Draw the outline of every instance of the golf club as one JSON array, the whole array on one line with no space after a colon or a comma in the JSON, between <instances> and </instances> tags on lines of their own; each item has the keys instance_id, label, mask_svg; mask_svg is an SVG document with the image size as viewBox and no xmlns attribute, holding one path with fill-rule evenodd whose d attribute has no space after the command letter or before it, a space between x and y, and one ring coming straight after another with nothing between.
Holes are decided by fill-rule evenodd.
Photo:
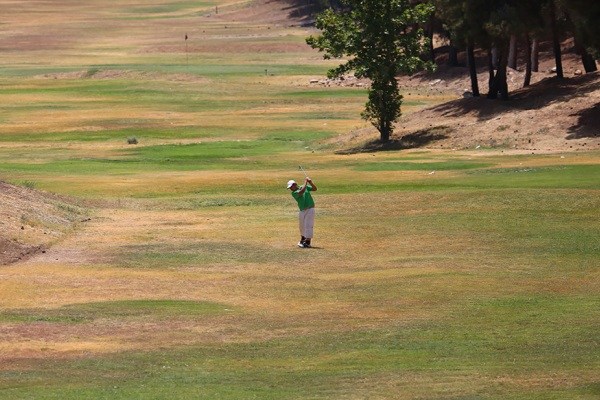
<instances>
[{"instance_id":1,"label":"golf club","mask_svg":"<svg viewBox=\"0 0 600 400\"><path fill-rule=\"evenodd\" d=\"M299 169L303 172L306 178L308 178L308 176L306 172L302 166L300 165L299 164Z\"/></svg>"}]
</instances>

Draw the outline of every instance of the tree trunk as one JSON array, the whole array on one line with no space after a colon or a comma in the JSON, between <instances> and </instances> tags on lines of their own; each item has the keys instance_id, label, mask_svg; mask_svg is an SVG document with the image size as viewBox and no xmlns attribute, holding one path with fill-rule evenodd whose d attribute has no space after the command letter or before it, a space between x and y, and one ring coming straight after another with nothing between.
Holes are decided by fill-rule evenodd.
<instances>
[{"instance_id":1,"label":"tree trunk","mask_svg":"<svg viewBox=\"0 0 600 400\"><path fill-rule=\"evenodd\" d=\"M532 42L530 37L529 34L526 34L526 68L523 87L526 87L530 85L532 72Z\"/></svg>"},{"instance_id":2,"label":"tree trunk","mask_svg":"<svg viewBox=\"0 0 600 400\"><path fill-rule=\"evenodd\" d=\"M473 41L469 38L469 43L467 47L467 58L470 76L472 92L474 97L479 97L480 95L478 85L477 73L476 66Z\"/></svg>"},{"instance_id":3,"label":"tree trunk","mask_svg":"<svg viewBox=\"0 0 600 400\"><path fill-rule=\"evenodd\" d=\"M452 67L456 67L459 65L458 60L458 53L457 49L453 44L452 40L451 39L449 47L448 60L447 65Z\"/></svg>"},{"instance_id":4,"label":"tree trunk","mask_svg":"<svg viewBox=\"0 0 600 400\"><path fill-rule=\"evenodd\" d=\"M490 55L490 89L487 97L491 99L496 99L499 93L502 100L508 100L507 68L508 60L509 43L507 42L501 44L501 46L497 48L498 63L498 67L495 74L494 74L492 57Z\"/></svg>"},{"instance_id":5,"label":"tree trunk","mask_svg":"<svg viewBox=\"0 0 600 400\"><path fill-rule=\"evenodd\" d=\"M495 70L498 66L498 48L495 46L493 46L491 50L492 52L492 65Z\"/></svg>"},{"instance_id":6,"label":"tree trunk","mask_svg":"<svg viewBox=\"0 0 600 400\"><path fill-rule=\"evenodd\" d=\"M564 78L562 62L562 53L560 41L560 37L557 26L556 21L556 7L554 1L551 1L550 14L550 21L552 34L553 46L553 50L555 58L556 66L556 73L558 78L560 79Z\"/></svg>"},{"instance_id":7,"label":"tree trunk","mask_svg":"<svg viewBox=\"0 0 600 400\"><path fill-rule=\"evenodd\" d=\"M508 55L509 51L510 43L506 42L501 48L499 56L499 63L498 68L496 74L497 87L500 94L502 100L508 100L509 98L507 79Z\"/></svg>"},{"instance_id":8,"label":"tree trunk","mask_svg":"<svg viewBox=\"0 0 600 400\"><path fill-rule=\"evenodd\" d=\"M511 35L510 42L510 46L508 58L508 67L509 67L515 70L517 69L517 36L515 35Z\"/></svg>"},{"instance_id":9,"label":"tree trunk","mask_svg":"<svg viewBox=\"0 0 600 400\"><path fill-rule=\"evenodd\" d=\"M598 70L594 57L588 53L584 46L583 48L582 46L581 56L584 68L586 73L594 72Z\"/></svg>"},{"instance_id":10,"label":"tree trunk","mask_svg":"<svg viewBox=\"0 0 600 400\"><path fill-rule=\"evenodd\" d=\"M489 75L488 80L488 92L487 99L497 99L498 90L495 84L495 77L494 64L493 49L489 48L488 51L488 71Z\"/></svg>"},{"instance_id":11,"label":"tree trunk","mask_svg":"<svg viewBox=\"0 0 600 400\"><path fill-rule=\"evenodd\" d=\"M391 133L391 128L387 122L381 120L379 129L380 133L380 142L385 143L389 142Z\"/></svg>"},{"instance_id":12,"label":"tree trunk","mask_svg":"<svg viewBox=\"0 0 600 400\"><path fill-rule=\"evenodd\" d=\"M596 63L593 57L588 52L586 48L582 43L580 39L576 35L574 38L575 49L576 55L580 55L585 72L588 73L597 71Z\"/></svg>"},{"instance_id":13,"label":"tree trunk","mask_svg":"<svg viewBox=\"0 0 600 400\"><path fill-rule=\"evenodd\" d=\"M532 72L539 72L539 40L535 37L532 42L531 51L531 64Z\"/></svg>"},{"instance_id":14,"label":"tree trunk","mask_svg":"<svg viewBox=\"0 0 600 400\"><path fill-rule=\"evenodd\" d=\"M429 59L431 62L435 62L435 52L433 40L434 32L434 20L433 16L430 16L428 23L427 22L425 33L429 40L428 50L429 54Z\"/></svg>"}]
</instances>

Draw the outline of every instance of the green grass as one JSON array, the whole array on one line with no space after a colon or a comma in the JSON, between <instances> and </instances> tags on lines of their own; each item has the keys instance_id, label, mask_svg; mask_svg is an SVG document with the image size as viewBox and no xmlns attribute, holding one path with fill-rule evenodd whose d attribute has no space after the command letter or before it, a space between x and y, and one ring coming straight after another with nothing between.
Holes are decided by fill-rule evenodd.
<instances>
[{"instance_id":1,"label":"green grass","mask_svg":"<svg viewBox=\"0 0 600 400\"><path fill-rule=\"evenodd\" d=\"M40 188L47 188L46 183L50 178L60 180L65 175L86 177L95 175L132 176L140 173L178 171L246 171L250 169L268 174L272 169L295 170L298 165L270 159L272 155L295 151L303 151L312 138L301 133L289 134L282 132L263 140L222 141L183 145L138 146L128 145L122 138L123 149L112 158L70 158L68 151L45 155L46 160L38 158L33 162L27 158L24 163L11 162L14 156L0 164L0 172L7 176L18 173L19 181L35 181ZM536 168L523 172L519 170L490 168L491 163L453 160L436 162L399 162L358 164L354 163L331 164L338 168L343 164L357 171L353 180L361 185L361 192L378 193L393 191L438 191L512 189L598 189L597 177L600 172L600 165L579 165ZM401 180L373 180L370 175L362 176L361 172L375 172L380 171L423 171L423 176ZM351 193L356 189L346 182L324 177L322 181L329 194ZM138 192L136 196L169 196L168 187L163 194L157 193L152 186L147 186L147 192ZM224 193L238 190L238 183L218 185ZM270 182L264 188L270 193L280 192L279 182ZM455 171L461 174L457 177L442 177L433 171ZM316 165L310 169L311 174L327 171L328 165ZM193 193L194 188L190 187L188 193ZM318 132L311 137L320 137ZM22 155L30 158L31 153Z\"/></svg>"},{"instance_id":2,"label":"green grass","mask_svg":"<svg viewBox=\"0 0 600 400\"><path fill-rule=\"evenodd\" d=\"M190 8L202 8L209 9L209 7L213 7L219 2L213 1L180 1L162 5L152 6L139 6L125 10L123 11L133 16L137 16L140 14L160 14L171 13L179 11L186 10Z\"/></svg>"},{"instance_id":3,"label":"green grass","mask_svg":"<svg viewBox=\"0 0 600 400\"><path fill-rule=\"evenodd\" d=\"M311 90L293 91L280 96L285 96L286 99L316 99L325 98L335 100L345 100L352 97L357 97L364 99L368 92L364 89L344 88L335 89L325 88L316 90L312 89Z\"/></svg>"},{"instance_id":4,"label":"green grass","mask_svg":"<svg viewBox=\"0 0 600 400\"><path fill-rule=\"evenodd\" d=\"M558 165L543 167L496 169L473 171L472 178L472 182L485 187L487 182L489 182L489 187L556 188L577 188L598 189L600 185L597 179L597 177L600 172L600 165L594 164L592 165ZM489 179L493 174L498 174L497 179Z\"/></svg>"},{"instance_id":5,"label":"green grass","mask_svg":"<svg viewBox=\"0 0 600 400\"><path fill-rule=\"evenodd\" d=\"M398 181L366 181L361 184L362 191L377 192L392 190L413 191L432 190L447 191L451 190L474 189L484 190L499 189L598 189L599 185L597 177L600 172L600 165L580 165L533 168L523 172L518 169L499 169L487 168L491 163L480 163L468 161L441 161L436 163L404 162L378 163L355 166L355 170L378 171L423 171L423 178ZM335 193L346 193L353 189L344 184L333 181L327 183L329 191ZM429 175L433 171L453 170L464 171L459 177L447 178L435 174Z\"/></svg>"},{"instance_id":6,"label":"green grass","mask_svg":"<svg viewBox=\"0 0 600 400\"><path fill-rule=\"evenodd\" d=\"M324 285L318 279L298 277L283 284L277 273L260 277L261 289L280 299L292 296L309 304L314 301L334 302L370 310L415 310L430 316L422 319L390 320L381 327L332 332L315 329L315 321L285 321L265 315L238 328L245 330L307 328L307 333L286 335L282 338L238 343L210 343L151 351L135 351L110 355L91 355L68 360L20 360L0 374L0 391L4 399L37 398L221 398L225 399L258 398L285 399L369 397L512 399L594 399L600 388L598 380L577 377L579 372L600 369L596 340L600 318L600 304L592 282L597 270L598 243L596 165L567 165L533 169L530 180L512 180L530 172L486 167L466 170L427 191L416 192L415 215L373 206L359 212L366 225L353 222L356 232L343 232L349 243L358 243L377 226L377 238L430 236L443 244L477 240L470 252L425 242L414 242L409 252L391 244L387 260L381 253L374 259L353 259L352 268L344 267L341 279ZM184 245L146 244L123 247L114 264L130 270L173 270L193 268L218 275L231 266L244 270L250 266L294 260L295 264L318 266L319 275L336 266L331 254L268 249L237 242L201 241ZM20 310L0 313L0 321L13 324L83 324L107 318L121 323L134 320L196 319L231 307L209 303L140 300L76 305L47 310ZM189 205L197 209L244 208L246 215L254 215L267 204L221 194L221 198ZM407 265L426 267L433 264L445 272L419 273L399 279L354 280L355 272L375 273L380 268L402 270ZM330 225L356 219L356 209L343 207L342 211L324 210L319 223ZM175 151L179 158L194 157L193 147L153 147L141 153L150 158L164 156L163 151ZM377 202L385 195L361 186L357 194ZM400 200L408 191L406 187L398 186L384 196ZM321 201L335 195L326 184ZM352 323L352 317L335 323L341 327ZM250 310L237 310L247 316Z\"/></svg>"},{"instance_id":7,"label":"green grass","mask_svg":"<svg viewBox=\"0 0 600 400\"><path fill-rule=\"evenodd\" d=\"M594 332L575 325L556 327L562 316L570 317L580 308L569 299L521 299L475 306L436 323L415 324L382 330L367 330L345 334L312 336L247 344L216 344L165 352L131 353L100 358L94 357L62 363L60 376L54 374L55 365L43 361L35 373L27 372L13 378L16 384L3 390L6 399L19 398L27 394L42 399L58 397L68 399L80 396L98 398L217 398L230 399L249 398L292 399L315 398L342 398L350 396L372 396L386 398L411 393L422 398L470 398L498 399L507 398L558 398L589 399L598 394L598 384L568 386L551 391L534 387L520 389L503 383L499 376L502 371L512 371L514 378L547 374L549 368L556 372L567 371L597 362L597 356L586 351L585 339L578 345L572 339L581 337L593 342ZM540 320L540 313L549 307L555 314L556 320ZM482 325L477 334L465 329L462 321ZM460 390L453 385L456 379L465 380L466 389ZM505 330L486 327L485 323L498 319L494 326L504 326ZM508 311L516 305L525 308L516 315ZM540 358L540 353L552 352L552 356ZM395 379L396 384L390 385L387 379ZM4 372L5 377L10 381L10 372ZM96 371L92 377L84 371ZM368 383L381 381L378 386Z\"/></svg>"},{"instance_id":8,"label":"green grass","mask_svg":"<svg viewBox=\"0 0 600 400\"><path fill-rule=\"evenodd\" d=\"M18 181L14 183L18 185L30 189L35 189L37 185L38 184L34 181L29 180L26 180L22 181Z\"/></svg>"},{"instance_id":9,"label":"green grass","mask_svg":"<svg viewBox=\"0 0 600 400\"><path fill-rule=\"evenodd\" d=\"M149 318L156 319L179 318L196 318L206 315L213 315L233 311L226 306L207 302L202 302L170 300L125 300L117 301L91 303L67 305L56 309L25 309L0 312L0 321L15 323L38 323L59 324L88 323L98 320L112 319L121 321L133 318Z\"/></svg>"},{"instance_id":10,"label":"green grass","mask_svg":"<svg viewBox=\"0 0 600 400\"><path fill-rule=\"evenodd\" d=\"M174 145L139 147L124 150L121 156L113 158L92 158L80 159L76 158L51 161L42 163L5 163L0 166L0 172L13 173L52 175L58 176L66 174L81 175L132 175L144 172L172 171L231 170L265 169L260 161L249 161L246 157L265 156L288 150L298 149L300 145L292 139L288 142L278 140L266 143L262 142L218 142L190 145Z\"/></svg>"},{"instance_id":11,"label":"green grass","mask_svg":"<svg viewBox=\"0 0 600 400\"><path fill-rule=\"evenodd\" d=\"M159 244L147 244L124 247L114 262L115 265L125 268L160 269L174 269L193 267L214 271L218 266L233 265L237 266L256 263L270 263L296 256L287 249L278 251L272 250L266 252L261 248L241 243L230 242L208 241L204 240L195 243L191 242L178 246L166 246ZM296 258L297 262L306 262L310 260L307 255Z\"/></svg>"},{"instance_id":12,"label":"green grass","mask_svg":"<svg viewBox=\"0 0 600 400\"><path fill-rule=\"evenodd\" d=\"M281 151L297 149L297 144L288 145L287 142L277 141L272 140L270 141L230 141L210 142L198 144L182 145L171 145L142 147L134 149L129 153L141 161L148 162L153 162L170 161L184 163L193 163L216 159L221 160L225 159L262 156L274 154Z\"/></svg>"},{"instance_id":13,"label":"green grass","mask_svg":"<svg viewBox=\"0 0 600 400\"><path fill-rule=\"evenodd\" d=\"M45 132L22 134L12 134L0 135L0 142L4 141L6 142L17 141L26 143L43 141L54 142L100 142L117 141L122 143L126 143L126 138L134 136L141 140L143 145L143 141L147 139L168 139L172 140L214 138L226 138L232 134L223 128L215 127L181 126L178 127L168 126L157 127L156 121L148 120L131 119L129 120L121 120L103 121L106 122L123 125L123 129L105 129L97 131L91 131L49 132ZM64 147L59 151L68 151L68 148Z\"/></svg>"},{"instance_id":14,"label":"green grass","mask_svg":"<svg viewBox=\"0 0 600 400\"><path fill-rule=\"evenodd\" d=\"M355 169L359 171L412 171L416 170L421 171L440 171L457 170L478 169L491 166L493 164L486 163L466 161L419 162L404 162L390 161L392 162L370 163L362 165L358 165Z\"/></svg>"}]
</instances>

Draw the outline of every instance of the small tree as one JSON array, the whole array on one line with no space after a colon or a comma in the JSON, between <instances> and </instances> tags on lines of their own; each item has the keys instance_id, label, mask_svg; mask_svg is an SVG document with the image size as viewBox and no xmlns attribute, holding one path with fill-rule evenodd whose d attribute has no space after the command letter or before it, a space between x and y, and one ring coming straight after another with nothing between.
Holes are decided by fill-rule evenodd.
<instances>
[{"instance_id":1,"label":"small tree","mask_svg":"<svg viewBox=\"0 0 600 400\"><path fill-rule=\"evenodd\" d=\"M412 74L424 68L433 69L433 64L420 59L428 44L423 32L418 26L428 21L429 16L434 10L430 4L411 4L411 0L343 0L346 9L342 11L327 10L318 16L316 26L322 31L322 35L307 37L307 43L312 47L324 53L324 59L349 57L348 61L327 72L330 78L339 77L351 71L359 78L368 78L372 81L369 93L369 98L362 116L377 128L382 142L389 141L396 122L401 114L400 108L402 101L396 77L401 74Z\"/></svg>"}]
</instances>

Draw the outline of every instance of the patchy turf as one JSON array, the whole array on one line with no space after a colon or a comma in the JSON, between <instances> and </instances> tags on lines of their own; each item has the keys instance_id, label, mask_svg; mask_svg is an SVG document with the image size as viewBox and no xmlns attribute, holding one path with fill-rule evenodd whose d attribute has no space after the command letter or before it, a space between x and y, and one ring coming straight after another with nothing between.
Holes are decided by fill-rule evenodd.
<instances>
[{"instance_id":1,"label":"patchy turf","mask_svg":"<svg viewBox=\"0 0 600 400\"><path fill-rule=\"evenodd\" d=\"M310 84L331 65L301 43L307 32L301 18L278 26L298 4L291 2L227 2L151 1L140 4L121 0L108 6L102 2L21 3L8 6L9 36L1 41L0 91L9 104L0 111L0 178L18 185L1 184L0 200L15 192L10 204L0 202L2 216L29 223L24 231L57 232L43 252L0 269L0 397L8 399L254 398L539 399L593 399L599 394L598 320L599 152L533 154L489 147L467 151L410 149L447 130L429 130L384 149L360 144L366 124L357 118L366 99L363 88ZM295 203L283 185L289 178L302 179L301 164L318 183L315 249L298 249ZM447 100L454 94L424 87L406 94L405 113ZM346 148L348 131L358 136L352 151L335 152ZM23 39L20 28L27 20L32 35ZM67 22L61 15L66 6L74 17ZM27 243L21 235L13 243Z\"/></svg>"}]
</instances>

